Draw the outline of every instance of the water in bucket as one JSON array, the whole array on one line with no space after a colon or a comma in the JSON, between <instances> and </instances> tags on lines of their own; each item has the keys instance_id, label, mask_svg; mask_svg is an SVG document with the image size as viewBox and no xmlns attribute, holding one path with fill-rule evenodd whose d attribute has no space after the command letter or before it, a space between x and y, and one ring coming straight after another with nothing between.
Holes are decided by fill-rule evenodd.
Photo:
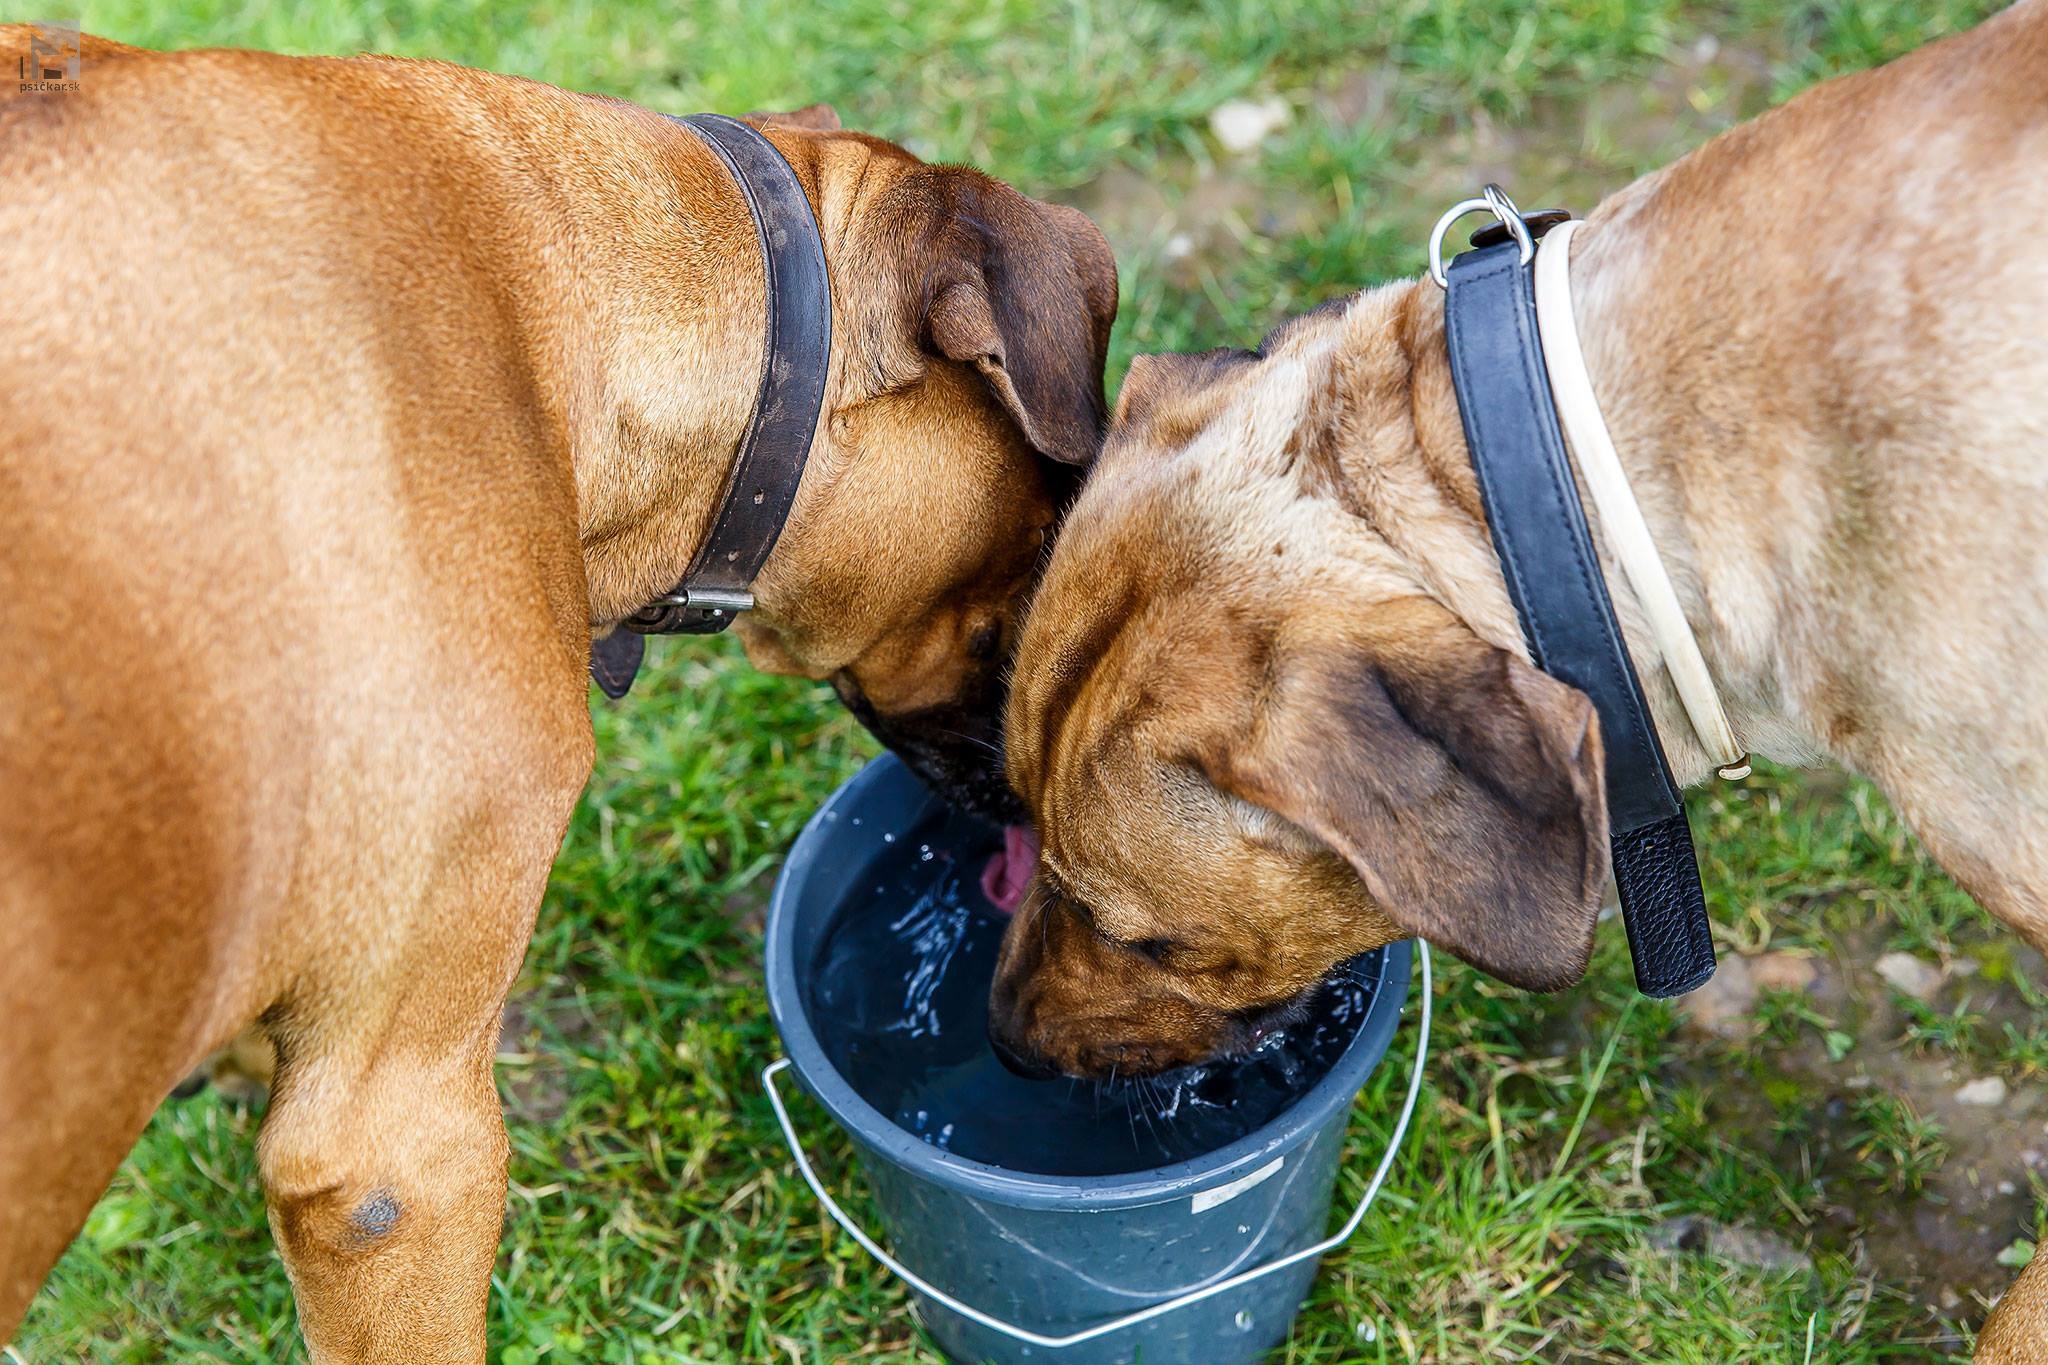
<instances>
[{"instance_id":1,"label":"water in bucket","mask_svg":"<svg viewBox=\"0 0 2048 1365\"><path fill-rule=\"evenodd\" d=\"M1272 1034L1244 1059L1179 1071L1165 1077L1100 1084L1070 1080L1032 1081L1013 1074L993 1055L986 1034L987 998L1006 919L982 897L977 876L996 845L986 825L950 814L909 834L892 836L821 940L809 980L812 1024L829 1059L857 1092L898 1126L955 1155L1009 1169L1052 1175L1089 1176L1144 1171L1204 1155L1263 1127L1324 1076L1349 1046L1368 1010L1377 973L1339 971L1300 1020Z\"/></svg>"},{"instance_id":2,"label":"water in bucket","mask_svg":"<svg viewBox=\"0 0 2048 1365\"><path fill-rule=\"evenodd\" d=\"M980 874L998 833L950 814L899 762L885 755L849 780L803 831L779 879L767 918L765 964L769 1006L788 1055L766 1066L762 1079L800 1174L835 1222L910 1285L919 1318L937 1347L966 1365L1252 1365L1282 1339L1315 1274L1315 1258L1358 1228L1365 1202L1331 1233L1331 1204L1353 1099L1386 1051L1407 998L1412 950L1399 942L1353 961L1348 976L1278 1043L1239 1064L1103 1091L1074 1082L1025 1083L1005 1072L986 1048L985 998L1004 921L979 895ZM774 1078L792 1075L853 1141L878 1218L872 1234L845 1210L805 1154L803 1136ZM1415 1070L1395 1129L1404 1130L1421 1075ZM1375 1191L1392 1163L1391 1147L1364 1190Z\"/></svg>"}]
</instances>

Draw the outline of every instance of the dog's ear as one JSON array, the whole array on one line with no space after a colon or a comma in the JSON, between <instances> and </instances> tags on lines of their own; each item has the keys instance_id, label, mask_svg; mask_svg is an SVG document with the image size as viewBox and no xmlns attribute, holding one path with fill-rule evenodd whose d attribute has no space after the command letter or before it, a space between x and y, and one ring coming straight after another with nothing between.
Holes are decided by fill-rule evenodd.
<instances>
[{"instance_id":1,"label":"dog's ear","mask_svg":"<svg viewBox=\"0 0 2048 1365\"><path fill-rule=\"evenodd\" d=\"M830 104L821 102L786 112L766 111L751 111L741 116L743 121L757 128L789 127L822 132L838 131L843 127L836 111Z\"/></svg>"},{"instance_id":2,"label":"dog's ear","mask_svg":"<svg viewBox=\"0 0 2048 1365\"><path fill-rule=\"evenodd\" d=\"M1100 450L1104 414L1103 371L1117 304L1117 272L1107 241L1091 220L1075 209L1035 201L974 171L955 167L924 167L909 176L900 191L924 199L929 227L913 302L921 311L921 335L931 352L974 366L1034 450L1065 464L1087 465Z\"/></svg>"},{"instance_id":3,"label":"dog's ear","mask_svg":"<svg viewBox=\"0 0 2048 1365\"><path fill-rule=\"evenodd\" d=\"M1135 356L1119 388L1112 421L1118 425L1143 424L1179 400L1197 397L1204 390L1243 367L1257 364L1259 357L1251 351L1228 347L1193 353L1154 353Z\"/></svg>"},{"instance_id":4,"label":"dog's ear","mask_svg":"<svg viewBox=\"0 0 2048 1365\"><path fill-rule=\"evenodd\" d=\"M1372 608L1369 623L1333 640L1277 646L1250 733L1202 759L1217 787L1279 814L1347 860L1380 910L1396 923L1512 985L1546 992L1578 981L1586 966L1610 863L1601 749L1594 709L1585 695L1481 640L1439 604L1419 596Z\"/></svg>"}]
</instances>

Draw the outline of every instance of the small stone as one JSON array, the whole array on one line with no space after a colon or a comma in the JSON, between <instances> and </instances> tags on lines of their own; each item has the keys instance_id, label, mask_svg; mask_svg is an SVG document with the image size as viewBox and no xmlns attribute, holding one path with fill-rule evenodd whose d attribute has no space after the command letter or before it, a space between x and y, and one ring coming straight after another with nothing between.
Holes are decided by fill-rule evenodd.
<instances>
[{"instance_id":1,"label":"small stone","mask_svg":"<svg viewBox=\"0 0 2048 1365\"><path fill-rule=\"evenodd\" d=\"M1952 1312L1962 1306L1963 1300L1953 1287L1943 1286L1938 1295L1938 1305L1944 1311Z\"/></svg>"},{"instance_id":2,"label":"small stone","mask_svg":"<svg viewBox=\"0 0 2048 1365\"><path fill-rule=\"evenodd\" d=\"M1750 1227L1722 1224L1698 1215L1684 1215L1660 1221L1645 1233L1646 1244L1653 1250L1667 1254L1702 1253L1723 1261L1774 1273L1812 1269L1812 1262L1804 1252L1778 1234Z\"/></svg>"},{"instance_id":3,"label":"small stone","mask_svg":"<svg viewBox=\"0 0 2048 1365\"><path fill-rule=\"evenodd\" d=\"M1965 1084L1954 1093L1955 1102L1965 1106L1996 1107L2005 1103L2008 1091L2005 1081L1999 1077L1993 1076L1976 1079Z\"/></svg>"},{"instance_id":4,"label":"small stone","mask_svg":"<svg viewBox=\"0 0 2048 1365\"><path fill-rule=\"evenodd\" d=\"M2001 1180L1996 1187L1997 1193L2002 1196L2011 1196L2017 1193L2017 1185L2012 1180Z\"/></svg>"},{"instance_id":5,"label":"small stone","mask_svg":"<svg viewBox=\"0 0 2048 1365\"><path fill-rule=\"evenodd\" d=\"M1762 954L1746 959L1752 979L1758 990L1808 991L1818 977L1812 958L1803 952L1777 951Z\"/></svg>"},{"instance_id":6,"label":"small stone","mask_svg":"<svg viewBox=\"0 0 2048 1365\"><path fill-rule=\"evenodd\" d=\"M1757 989L1747 960L1738 955L1724 959L1714 976L1703 986L1680 999L1679 1005L1684 1027L1695 1033L1732 1040L1745 1039L1753 1033L1756 1024L1749 1014L1756 1001Z\"/></svg>"},{"instance_id":7,"label":"small stone","mask_svg":"<svg viewBox=\"0 0 2048 1365\"><path fill-rule=\"evenodd\" d=\"M1923 1002L1931 1000L1938 990L1943 980L1943 972L1939 967L1908 953L1895 951L1883 955L1875 962L1875 970L1893 988L1910 997Z\"/></svg>"},{"instance_id":8,"label":"small stone","mask_svg":"<svg viewBox=\"0 0 2048 1365\"><path fill-rule=\"evenodd\" d=\"M1810 1258L1785 1238L1768 1231L1745 1226L1710 1225L1706 1243L1707 1252L1717 1259L1758 1269L1771 1274L1813 1269Z\"/></svg>"},{"instance_id":9,"label":"small stone","mask_svg":"<svg viewBox=\"0 0 2048 1365\"><path fill-rule=\"evenodd\" d=\"M1706 1220L1698 1215L1681 1215L1661 1220L1646 1232L1645 1241L1652 1250L1668 1253L1699 1250L1704 1244Z\"/></svg>"},{"instance_id":10,"label":"small stone","mask_svg":"<svg viewBox=\"0 0 2048 1365\"><path fill-rule=\"evenodd\" d=\"M1184 259L1193 253L1196 245L1193 237L1184 231L1171 235L1163 245L1162 252L1164 259L1170 262Z\"/></svg>"},{"instance_id":11,"label":"small stone","mask_svg":"<svg viewBox=\"0 0 2048 1365\"><path fill-rule=\"evenodd\" d=\"M1227 151L1237 154L1250 152L1290 121L1291 111L1286 101L1275 96L1262 100L1230 100L1218 106L1209 114L1210 131Z\"/></svg>"}]
</instances>

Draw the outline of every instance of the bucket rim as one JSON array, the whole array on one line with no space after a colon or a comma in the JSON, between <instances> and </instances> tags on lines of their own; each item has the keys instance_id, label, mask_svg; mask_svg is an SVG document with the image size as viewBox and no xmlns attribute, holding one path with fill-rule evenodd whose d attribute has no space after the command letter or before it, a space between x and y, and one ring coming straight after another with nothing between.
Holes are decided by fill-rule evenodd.
<instances>
[{"instance_id":1,"label":"bucket rim","mask_svg":"<svg viewBox=\"0 0 2048 1365\"><path fill-rule=\"evenodd\" d=\"M917 794L926 809L937 801L899 759L884 753L845 782L814 812L795 842L772 892L763 936L770 1015L799 1083L857 1146L924 1181L972 1198L1018 1208L1094 1210L1140 1207L1184 1198L1246 1176L1303 1147L1328 1124L1348 1122L1353 1099L1383 1057L1406 1006L1412 970L1412 943L1402 939L1379 950L1372 1000L1355 1036L1327 1073L1269 1123L1225 1146L1181 1162L1121 1174L1068 1176L1014 1170L950 1153L908 1133L859 1094L830 1061L811 1027L794 956L795 921L803 888L818 869L829 832L846 812L864 807L888 789Z\"/></svg>"}]
</instances>

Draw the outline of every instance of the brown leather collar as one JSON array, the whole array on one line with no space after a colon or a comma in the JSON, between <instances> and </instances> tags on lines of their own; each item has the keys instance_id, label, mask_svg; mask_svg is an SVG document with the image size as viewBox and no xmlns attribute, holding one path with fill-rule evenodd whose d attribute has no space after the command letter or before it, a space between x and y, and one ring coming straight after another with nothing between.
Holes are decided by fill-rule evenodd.
<instances>
[{"instance_id":1,"label":"brown leather collar","mask_svg":"<svg viewBox=\"0 0 2048 1365\"><path fill-rule=\"evenodd\" d=\"M757 231L766 280L767 317L763 374L754 409L711 527L690 566L673 589L650 602L593 645L590 669L600 688L613 700L625 696L640 665L646 634L718 633L753 604L752 583L775 545L795 499L822 408L830 354L831 298L820 230L795 171L767 139L747 123L714 113L676 119L702 138L722 160L740 188Z\"/></svg>"}]
</instances>

